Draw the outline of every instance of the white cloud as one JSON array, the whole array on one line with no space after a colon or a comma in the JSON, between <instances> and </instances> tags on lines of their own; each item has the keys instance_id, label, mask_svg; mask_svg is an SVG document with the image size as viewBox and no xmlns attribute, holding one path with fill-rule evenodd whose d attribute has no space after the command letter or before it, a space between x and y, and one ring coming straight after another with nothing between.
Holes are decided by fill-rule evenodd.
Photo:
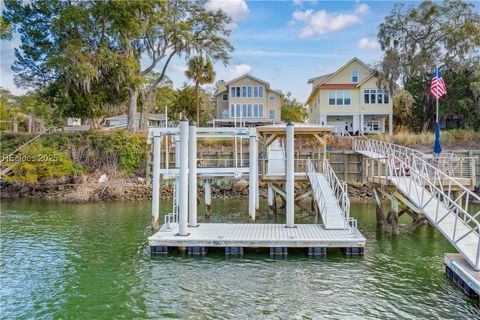
<instances>
[{"instance_id":1,"label":"white cloud","mask_svg":"<svg viewBox=\"0 0 480 320\"><path fill-rule=\"evenodd\" d=\"M325 10L314 11L313 9L303 10L295 10L292 15L293 19L289 21L288 26L295 26L296 22L303 22L304 26L300 29L299 36L302 37L309 37L318 34L324 34L341 30L362 23L361 15L367 15L370 11L368 4L357 2L354 12L348 13L340 13L328 12ZM302 1L297 2L301 3Z\"/></svg>"},{"instance_id":2,"label":"white cloud","mask_svg":"<svg viewBox=\"0 0 480 320\"><path fill-rule=\"evenodd\" d=\"M310 2L311 5L317 5L318 3L318 1L316 0L293 0L294 5L297 5L302 6L304 2Z\"/></svg>"},{"instance_id":3,"label":"white cloud","mask_svg":"<svg viewBox=\"0 0 480 320\"><path fill-rule=\"evenodd\" d=\"M363 49L372 50L377 49L379 48L379 44L376 40L367 38L368 37L365 37L361 39L360 40L358 43L358 48Z\"/></svg>"},{"instance_id":4,"label":"white cloud","mask_svg":"<svg viewBox=\"0 0 480 320\"><path fill-rule=\"evenodd\" d=\"M252 69L253 68L249 65L244 63L240 64L235 65L233 69L229 70L228 75L230 79L234 79L243 75L251 73Z\"/></svg>"},{"instance_id":5,"label":"white cloud","mask_svg":"<svg viewBox=\"0 0 480 320\"><path fill-rule=\"evenodd\" d=\"M220 9L226 13L233 21L227 26L229 29L233 29L237 27L236 21L237 22L247 19L249 14L249 10L245 0L231 0L227 1L223 0L210 0L206 5L207 10L215 11Z\"/></svg>"},{"instance_id":6,"label":"white cloud","mask_svg":"<svg viewBox=\"0 0 480 320\"><path fill-rule=\"evenodd\" d=\"M311 9L303 11L297 10L292 14L294 20L305 22L305 26L300 30L299 37L309 37L318 34L323 34L341 30L354 25L359 24L362 22L359 16L355 14L341 14L329 13L325 10L322 10L315 12Z\"/></svg>"},{"instance_id":7,"label":"white cloud","mask_svg":"<svg viewBox=\"0 0 480 320\"><path fill-rule=\"evenodd\" d=\"M363 3L358 3L356 7L355 12L359 14L368 14L370 11L370 9L368 5Z\"/></svg>"},{"instance_id":8,"label":"white cloud","mask_svg":"<svg viewBox=\"0 0 480 320\"><path fill-rule=\"evenodd\" d=\"M184 72L188 69L186 65L171 64L169 69L171 69L173 71L178 72L182 72L182 73Z\"/></svg>"}]
</instances>

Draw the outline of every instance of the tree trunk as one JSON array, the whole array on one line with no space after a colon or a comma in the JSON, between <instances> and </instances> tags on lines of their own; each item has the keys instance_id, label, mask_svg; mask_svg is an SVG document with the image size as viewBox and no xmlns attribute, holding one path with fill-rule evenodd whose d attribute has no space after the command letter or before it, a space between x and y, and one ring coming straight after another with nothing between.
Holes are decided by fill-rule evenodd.
<instances>
[{"instance_id":1,"label":"tree trunk","mask_svg":"<svg viewBox=\"0 0 480 320\"><path fill-rule=\"evenodd\" d=\"M141 116L140 127L141 130L145 130L148 128L149 122L149 116L151 112L154 108L156 97L156 92L153 90L148 92L142 108Z\"/></svg>"},{"instance_id":2,"label":"tree trunk","mask_svg":"<svg viewBox=\"0 0 480 320\"><path fill-rule=\"evenodd\" d=\"M199 89L199 85L198 81L196 81L195 86L195 90L196 108L196 125L199 126L199 117L200 111L199 98L198 91Z\"/></svg>"},{"instance_id":3,"label":"tree trunk","mask_svg":"<svg viewBox=\"0 0 480 320\"><path fill-rule=\"evenodd\" d=\"M18 121L16 113L14 114L13 123L13 132L18 132Z\"/></svg>"},{"instance_id":4,"label":"tree trunk","mask_svg":"<svg viewBox=\"0 0 480 320\"><path fill-rule=\"evenodd\" d=\"M28 132L31 133L33 132L33 113L31 113L29 114L28 123Z\"/></svg>"},{"instance_id":5,"label":"tree trunk","mask_svg":"<svg viewBox=\"0 0 480 320\"><path fill-rule=\"evenodd\" d=\"M101 119L97 118L90 118L90 127L92 130L96 130L100 129L100 125Z\"/></svg>"},{"instance_id":6,"label":"tree trunk","mask_svg":"<svg viewBox=\"0 0 480 320\"><path fill-rule=\"evenodd\" d=\"M136 88L131 88L129 89L130 93L130 96L128 110L127 114L128 120L127 130L131 132L134 132L138 130L138 122L136 118L137 101L138 101L139 90Z\"/></svg>"}]
</instances>

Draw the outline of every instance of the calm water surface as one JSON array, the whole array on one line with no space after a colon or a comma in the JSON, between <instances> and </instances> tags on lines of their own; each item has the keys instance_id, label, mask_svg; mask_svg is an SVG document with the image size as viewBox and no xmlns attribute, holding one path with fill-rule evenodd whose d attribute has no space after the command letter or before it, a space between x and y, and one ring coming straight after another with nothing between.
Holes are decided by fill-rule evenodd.
<instances>
[{"instance_id":1,"label":"calm water surface","mask_svg":"<svg viewBox=\"0 0 480 320\"><path fill-rule=\"evenodd\" d=\"M401 319L480 319L480 310L476 302L465 297L443 274L443 253L456 251L433 227L423 226L411 234L392 237L376 230L374 204L370 202L353 203L351 213L358 219L360 228L367 239L365 257L347 258L339 252L332 252L325 258L308 259L303 252L290 254L287 260L269 259L267 251L248 251L243 259L225 259L222 251L210 252L204 258L189 258L177 252L164 257L149 257L146 239L149 234L150 202L106 203L75 205L35 201L2 201L1 216L1 319L159 319L168 318L191 319L240 319L251 318L274 319ZM212 221L247 221L247 200L214 200ZM312 222L313 218L299 211L297 222ZM167 212L170 206L164 202L162 211ZM285 218L280 214L276 219L279 224ZM275 221L262 216L260 222Z\"/></svg>"}]
</instances>

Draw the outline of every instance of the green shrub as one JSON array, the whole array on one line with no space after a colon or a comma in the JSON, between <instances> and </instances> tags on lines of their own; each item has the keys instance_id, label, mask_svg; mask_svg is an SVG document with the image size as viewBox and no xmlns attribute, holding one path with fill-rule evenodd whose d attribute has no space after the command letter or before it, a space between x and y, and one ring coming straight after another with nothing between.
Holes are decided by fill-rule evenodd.
<instances>
[{"instance_id":1,"label":"green shrub","mask_svg":"<svg viewBox=\"0 0 480 320\"><path fill-rule=\"evenodd\" d=\"M41 181L42 179L63 177L76 175L84 172L82 167L74 164L70 158L64 153L52 147L43 147L40 142L35 142L27 147L16 155L14 161L8 163L15 175L11 177L6 177L6 179L17 181L34 182Z\"/></svg>"}]
</instances>

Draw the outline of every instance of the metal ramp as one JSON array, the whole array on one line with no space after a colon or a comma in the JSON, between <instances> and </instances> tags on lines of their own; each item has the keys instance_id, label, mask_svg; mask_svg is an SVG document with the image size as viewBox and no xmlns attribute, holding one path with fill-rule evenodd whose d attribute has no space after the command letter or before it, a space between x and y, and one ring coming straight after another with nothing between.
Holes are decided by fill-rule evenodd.
<instances>
[{"instance_id":1,"label":"metal ramp","mask_svg":"<svg viewBox=\"0 0 480 320\"><path fill-rule=\"evenodd\" d=\"M374 157L387 166L386 178L420 210L425 216L455 247L475 270L480 271L480 210L476 211L469 205L473 202L480 202L480 197L469 190L455 178L451 177L448 173L461 174L467 174L469 170L459 172L455 166L459 159L452 158L451 162L432 159L433 163L429 163L429 159L424 159L418 155L422 153L411 149L383 142L368 140L355 140L353 146L355 151L369 157Z\"/></svg>"},{"instance_id":2,"label":"metal ramp","mask_svg":"<svg viewBox=\"0 0 480 320\"><path fill-rule=\"evenodd\" d=\"M311 185L314 198L321 216L324 223L325 229L350 229L350 223L356 224L356 220L350 218L349 215L350 204L345 184L339 181L327 160L323 160L322 173L317 173L314 163L308 158L308 175Z\"/></svg>"}]
</instances>

